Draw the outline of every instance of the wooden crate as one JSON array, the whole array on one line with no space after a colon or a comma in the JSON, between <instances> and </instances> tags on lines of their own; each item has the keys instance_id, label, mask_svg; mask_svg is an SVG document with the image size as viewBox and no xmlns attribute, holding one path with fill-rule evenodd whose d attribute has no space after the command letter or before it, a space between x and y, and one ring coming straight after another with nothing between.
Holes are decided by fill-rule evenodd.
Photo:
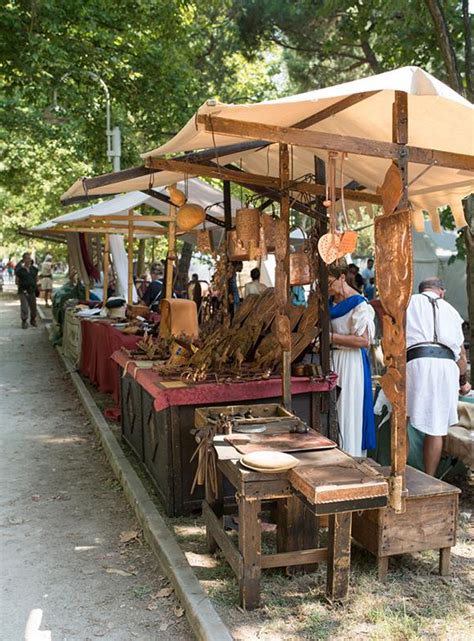
<instances>
[{"instance_id":1,"label":"wooden crate","mask_svg":"<svg viewBox=\"0 0 474 641\"><path fill-rule=\"evenodd\" d=\"M405 513L398 514L390 508L367 511L353 515L352 537L377 558L379 578L383 580L386 576L390 556L435 549L440 550L440 575L449 573L450 549L456 542L456 532L459 489L449 484L434 478L408 465L406 473L406 481L408 493ZM390 468L380 468L383 474L388 476Z\"/></svg>"},{"instance_id":2,"label":"wooden crate","mask_svg":"<svg viewBox=\"0 0 474 641\"><path fill-rule=\"evenodd\" d=\"M120 396L121 404L122 436L138 457L142 460L144 448L143 435L142 395L139 387L131 375L127 374L120 382L121 392Z\"/></svg>"}]
</instances>

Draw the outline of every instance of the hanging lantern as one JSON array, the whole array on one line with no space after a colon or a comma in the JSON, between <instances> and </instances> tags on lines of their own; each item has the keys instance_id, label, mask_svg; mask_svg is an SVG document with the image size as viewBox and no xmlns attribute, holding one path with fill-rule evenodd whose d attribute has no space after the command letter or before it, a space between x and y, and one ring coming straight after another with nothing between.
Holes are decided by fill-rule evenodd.
<instances>
[{"instance_id":1,"label":"hanging lantern","mask_svg":"<svg viewBox=\"0 0 474 641\"><path fill-rule=\"evenodd\" d=\"M187 199L185 194L174 185L171 185L167 187L170 196L170 200L172 204L178 207L182 207L186 203Z\"/></svg>"},{"instance_id":2,"label":"hanging lantern","mask_svg":"<svg viewBox=\"0 0 474 641\"><path fill-rule=\"evenodd\" d=\"M253 208L244 208L236 210L236 226L237 240L244 244L253 242L257 247L259 243L260 225L260 210Z\"/></svg>"},{"instance_id":3,"label":"hanging lantern","mask_svg":"<svg viewBox=\"0 0 474 641\"><path fill-rule=\"evenodd\" d=\"M206 216L205 210L200 205L188 203L181 207L178 211L176 219L177 224L180 230L185 231L189 231L198 225L204 223Z\"/></svg>"},{"instance_id":4,"label":"hanging lantern","mask_svg":"<svg viewBox=\"0 0 474 641\"><path fill-rule=\"evenodd\" d=\"M246 261L250 259L248 248L241 243L237 241L237 233L235 229L234 229L227 232L227 251L228 257L230 261Z\"/></svg>"},{"instance_id":5,"label":"hanging lantern","mask_svg":"<svg viewBox=\"0 0 474 641\"><path fill-rule=\"evenodd\" d=\"M263 230L264 241L267 252L275 252L275 241L276 223L276 219L271 216L267 214L262 214L261 219L262 226Z\"/></svg>"}]
</instances>

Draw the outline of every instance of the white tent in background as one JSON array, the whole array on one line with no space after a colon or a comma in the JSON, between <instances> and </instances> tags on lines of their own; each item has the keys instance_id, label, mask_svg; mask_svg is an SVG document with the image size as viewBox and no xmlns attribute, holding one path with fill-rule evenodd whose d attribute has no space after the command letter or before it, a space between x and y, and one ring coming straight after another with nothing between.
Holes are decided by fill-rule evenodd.
<instances>
[{"instance_id":1,"label":"white tent in background","mask_svg":"<svg viewBox=\"0 0 474 641\"><path fill-rule=\"evenodd\" d=\"M434 232L430 221L425 221L425 232L413 232L414 281L412 286L415 294L418 290L418 285L422 279L432 276L437 276L443 279L447 288L446 295L446 300L453 305L464 319L468 319L466 277L466 260L457 259L449 263L450 258L456 255L456 232L443 230L439 233Z\"/></svg>"}]
</instances>

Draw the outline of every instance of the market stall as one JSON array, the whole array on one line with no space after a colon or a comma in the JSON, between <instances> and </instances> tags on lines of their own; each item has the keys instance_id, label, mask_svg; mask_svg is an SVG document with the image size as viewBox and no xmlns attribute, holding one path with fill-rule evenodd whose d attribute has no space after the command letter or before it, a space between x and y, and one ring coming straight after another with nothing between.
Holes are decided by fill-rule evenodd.
<instances>
[{"instance_id":1,"label":"market stall","mask_svg":"<svg viewBox=\"0 0 474 641\"><path fill-rule=\"evenodd\" d=\"M276 259L274 335L279 352L283 406L292 409L291 366L294 346L288 298L290 283L290 253L289 248L290 208L306 214L314 221L311 243L306 252L312 259L312 282L318 283L313 304L318 316L319 361L323 376L330 372L327 265L342 257L355 240L345 212L347 203L379 205L374 218L378 285L383 309L383 347L386 370L381 385L392 404L391 431L391 467L381 471L381 504L362 506L348 488L343 520L332 519L330 535L337 538L339 527L349 531L352 511L364 509L359 527L368 531L374 518L380 530L402 528L407 510L426 540L426 547L450 547L455 541L453 516L457 503L457 490L445 492L434 478L420 484L406 464L406 376L405 315L412 289L411 224L421 229L427 210L434 228L439 228L438 206L450 204L457 226L465 225L460 199L474 188L474 160L472 156L472 104L422 70L412 67L297 96L251 105L225 105L209 100L171 141L144 155L144 166L113 175L92 178L73 186L64 199L79 198L85 187L89 193L115 193L153 178L155 185L172 183L179 174L204 176L244 185L269 201L278 201L279 213L275 231L275 253ZM254 548L256 520L260 498L249 506L239 503L240 516L246 521L238 554L230 553L227 542L216 527L222 516L215 484L207 485L204 506L211 548L217 542L234 568L249 568L252 598L247 602L245 584L241 591L241 604L251 607L256 603L255 584L259 577ZM304 503L314 514L318 514L318 496L328 481L324 464L314 459L279 477L290 496L296 499L304 487ZM427 516L436 494L449 496L450 511L434 534ZM343 541L332 540L329 557L347 566L349 561L347 536ZM226 472L217 445L210 440L209 469ZM250 252L262 246L256 236L246 238L236 225L237 242ZM325 499L325 513L337 514L338 493ZM243 459L238 451L230 456L235 470L241 475ZM443 574L449 569L449 554L443 554L440 569ZM209 420L201 439L214 432L215 421ZM412 550L408 541L400 542L397 554ZM233 426L235 416L231 406L227 406L228 422ZM343 578L344 587L336 592L338 597L344 596L348 582ZM390 508L382 506L388 488ZM250 207L242 219L255 217ZM335 484L345 484L343 472ZM240 366L250 355L241 353ZM241 477L233 483L239 490ZM363 473L354 461L358 473Z\"/></svg>"}]
</instances>

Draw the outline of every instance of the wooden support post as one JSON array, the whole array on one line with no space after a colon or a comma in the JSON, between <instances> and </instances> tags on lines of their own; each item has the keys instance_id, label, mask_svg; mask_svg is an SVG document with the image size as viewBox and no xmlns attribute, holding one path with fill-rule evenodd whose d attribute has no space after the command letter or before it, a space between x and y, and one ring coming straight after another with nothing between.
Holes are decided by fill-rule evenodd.
<instances>
[{"instance_id":1,"label":"wooden support post","mask_svg":"<svg viewBox=\"0 0 474 641\"><path fill-rule=\"evenodd\" d=\"M327 595L336 600L344 599L347 594L349 581L350 571L351 531L351 521L352 513L347 512L329 515L328 547L327 580Z\"/></svg>"},{"instance_id":2,"label":"wooden support post","mask_svg":"<svg viewBox=\"0 0 474 641\"><path fill-rule=\"evenodd\" d=\"M227 234L232 227L231 187L230 181L223 181L224 216L225 231L224 242L224 249L221 255L221 259L223 262L223 273L227 275L224 279L223 303L223 326L228 327L231 321L232 315L229 299L229 279L227 278L229 261L228 256Z\"/></svg>"},{"instance_id":3,"label":"wooden support post","mask_svg":"<svg viewBox=\"0 0 474 641\"><path fill-rule=\"evenodd\" d=\"M281 197L280 198L280 218L285 235L285 251L282 259L278 259L280 263L279 267L276 271L275 285L279 310L279 314L285 315L288 300L289 286L289 217L290 213L289 198L289 154L288 145L284 144L279 144L279 164L280 186ZM283 403L287 410L291 410L292 405L291 392L291 336L287 336L290 342L290 346L284 346L282 360L282 389ZM288 335L289 333L289 321L288 323Z\"/></svg>"},{"instance_id":4,"label":"wooden support post","mask_svg":"<svg viewBox=\"0 0 474 641\"><path fill-rule=\"evenodd\" d=\"M231 183L227 180L223 180L223 189L224 211L224 218L226 232L232 228L232 219L231 196Z\"/></svg>"},{"instance_id":5,"label":"wooden support post","mask_svg":"<svg viewBox=\"0 0 474 641\"><path fill-rule=\"evenodd\" d=\"M451 547L446 547L444 548L440 548L439 553L439 575L444 576L449 575L450 571L450 565Z\"/></svg>"},{"instance_id":6,"label":"wooden support post","mask_svg":"<svg viewBox=\"0 0 474 641\"><path fill-rule=\"evenodd\" d=\"M109 282L109 234L105 234L104 243L104 255L103 268L104 272L103 279L103 305L104 307L107 300L107 294Z\"/></svg>"},{"instance_id":7,"label":"wooden support post","mask_svg":"<svg viewBox=\"0 0 474 641\"><path fill-rule=\"evenodd\" d=\"M239 496L239 550L242 556L243 561L239 583L240 591L240 605L245 609L253 609L259 606L260 600L261 556L261 528L259 515L261 510L261 500L248 500L243 496Z\"/></svg>"},{"instance_id":8,"label":"wooden support post","mask_svg":"<svg viewBox=\"0 0 474 641\"><path fill-rule=\"evenodd\" d=\"M298 496L294 495L284 499L277 500L277 552L289 552L317 548L319 543L319 518L311 512L308 508ZM288 566L286 570L287 574L294 574L300 572L314 572L317 568L317 564L309 564L305 565L298 565Z\"/></svg>"},{"instance_id":9,"label":"wooden support post","mask_svg":"<svg viewBox=\"0 0 474 641\"><path fill-rule=\"evenodd\" d=\"M90 298L90 282L88 279L85 283L85 298L87 302Z\"/></svg>"},{"instance_id":10,"label":"wooden support post","mask_svg":"<svg viewBox=\"0 0 474 641\"><path fill-rule=\"evenodd\" d=\"M128 212L129 219L128 222L128 302L129 306L133 304L133 211L131 208Z\"/></svg>"},{"instance_id":11,"label":"wooden support post","mask_svg":"<svg viewBox=\"0 0 474 641\"><path fill-rule=\"evenodd\" d=\"M168 233L168 248L166 264L165 298L171 298L173 293L174 267L176 256L176 207L170 203L169 215L174 219L169 222Z\"/></svg>"}]
</instances>

